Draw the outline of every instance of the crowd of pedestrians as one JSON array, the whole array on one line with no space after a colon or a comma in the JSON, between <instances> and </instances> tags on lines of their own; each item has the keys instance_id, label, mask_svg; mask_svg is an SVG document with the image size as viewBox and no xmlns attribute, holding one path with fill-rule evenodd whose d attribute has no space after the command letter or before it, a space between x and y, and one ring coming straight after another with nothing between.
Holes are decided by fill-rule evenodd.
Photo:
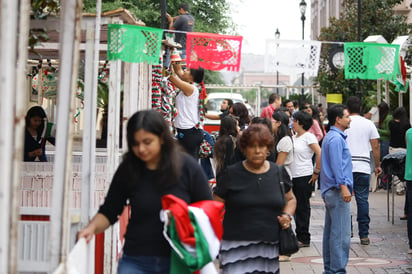
<instances>
[{"instance_id":1,"label":"crowd of pedestrians","mask_svg":"<svg viewBox=\"0 0 412 274\"><path fill-rule=\"evenodd\" d=\"M311 246L310 222L311 216L311 200L317 182L325 208L322 250L325 274L346 273L354 220L351 215L352 195L356 201L356 219L361 245L369 245L369 193L372 173L382 181L386 180L380 165L385 155L398 151L406 151L405 184L396 183L398 195L406 193L404 219L408 219L409 254L412 253L412 218L408 218L408 213L412 212L412 201L408 201L412 188L412 130L405 108L398 108L391 114L388 104L382 102L375 108L379 118L376 124L362 115L361 100L355 96L349 97L345 105L336 103L325 111L322 107L287 99L282 103L282 97L274 93L269 95L267 105L257 117L252 118L245 104L226 98L222 101L220 115L202 113L204 69L186 69L178 62L171 62L167 79L178 90L174 102L177 111L173 121L173 133L159 111L149 110L138 111L128 120L127 131L128 149L113 178L105 200L90 223L77 234L89 240L96 234L102 232L117 221L127 203L131 209L122 256L119 262L118 273L170 273L175 248L166 234L159 213L162 209L162 197L172 194L188 205L201 201L214 200L224 206L223 218L211 221L215 228L221 226L223 230L218 259L220 273L280 273L280 261L289 261L292 254L279 254L279 232L294 225L299 247L304 248ZM194 19L187 4L181 4L178 17L167 16L170 30L193 31ZM189 242L197 241L201 238L192 227L176 226L178 236ZM219 131L211 134L202 129L203 117L220 121ZM186 43L184 33L176 32L176 39L182 46ZM37 153L27 152L27 157L42 156L44 150ZM325 128L324 119L329 121Z\"/></svg>"},{"instance_id":2,"label":"crowd of pedestrians","mask_svg":"<svg viewBox=\"0 0 412 274\"><path fill-rule=\"evenodd\" d=\"M261 115L252 119L243 103L234 103L228 98L223 101L220 114L210 118L220 119L220 128L212 143L213 170L207 174L198 161L199 146L204 137L193 133L201 132L197 107L199 92L191 82L200 80L199 71L178 72L180 67L175 67L176 75L169 78L181 91L182 98L175 101L180 113L175 119L176 135L174 139L160 113L153 111L139 111L129 119L127 130L128 150L115 175L104 203L95 217L78 235L89 240L95 234L100 233L116 222L126 202L131 205L132 212L126 233L124 251L119 264L119 273L126 273L130 269L157 269L162 273L169 273L170 248L162 234L163 225L156 213L161 210L161 196L172 194L190 204L197 201L213 199L224 204L223 233L218 260L221 273L263 272L268 273L280 273L280 261L289 261L291 254L279 255L279 230L288 228L294 220L296 234L300 248L310 247L311 242L310 225L311 207L310 202L315 183L319 183L321 196L325 205L325 218L322 250L324 265L324 273L346 273L354 220L351 215L350 204L353 196L356 201L356 218L361 245L369 245L369 205L370 177L372 173L382 179L380 143L387 142L389 153L391 148L407 148L406 165L411 165L412 153L410 147L412 132L404 108L397 108L392 117L385 102L378 105L379 113L384 116L376 124L361 115L361 101L357 96L349 97L345 105L337 104L327 109L327 115L317 107L304 103L299 110L292 101L286 100L283 106L269 107L273 111L270 117L266 118L269 108L263 110ZM408 221L409 253L412 253L412 218L407 218L407 213L411 211L411 204L405 201L405 217ZM411 191L412 186L411 168L405 168L405 191ZM329 119L326 128L321 116ZM280 185L284 188L285 197L281 196Z\"/></svg>"}]
</instances>

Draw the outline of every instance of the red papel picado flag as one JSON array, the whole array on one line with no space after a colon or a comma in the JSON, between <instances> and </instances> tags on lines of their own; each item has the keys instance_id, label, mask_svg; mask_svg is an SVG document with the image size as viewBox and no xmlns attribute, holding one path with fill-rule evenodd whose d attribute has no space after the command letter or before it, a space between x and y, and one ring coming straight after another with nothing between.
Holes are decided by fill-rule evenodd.
<instances>
[{"instance_id":1,"label":"red papel picado flag","mask_svg":"<svg viewBox=\"0 0 412 274\"><path fill-rule=\"evenodd\" d=\"M216 71L226 69L229 71L239 71L241 58L241 49L243 37L209 33L188 32L187 35L186 50L187 58L186 62L188 68L198 68L199 66L205 69Z\"/></svg>"}]
</instances>

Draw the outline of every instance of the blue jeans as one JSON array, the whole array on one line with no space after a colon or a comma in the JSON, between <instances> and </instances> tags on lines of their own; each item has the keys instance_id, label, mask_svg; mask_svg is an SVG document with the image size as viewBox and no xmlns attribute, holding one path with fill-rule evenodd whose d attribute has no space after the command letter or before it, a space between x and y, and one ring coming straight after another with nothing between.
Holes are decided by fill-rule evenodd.
<instances>
[{"instance_id":1,"label":"blue jeans","mask_svg":"<svg viewBox=\"0 0 412 274\"><path fill-rule=\"evenodd\" d=\"M170 270L170 257L150 256L127 256L124 253L119 261L118 268L118 274L169 274Z\"/></svg>"},{"instance_id":2,"label":"blue jeans","mask_svg":"<svg viewBox=\"0 0 412 274\"><path fill-rule=\"evenodd\" d=\"M349 255L351 234L350 229L350 203L344 202L340 189L330 189L324 194L325 210L325 222L323 236L323 248L324 274L341 273L346 273L346 266L348 262Z\"/></svg>"},{"instance_id":3,"label":"blue jeans","mask_svg":"<svg viewBox=\"0 0 412 274\"><path fill-rule=\"evenodd\" d=\"M382 158L388 154L389 154L389 142L390 144L389 140L381 140L380 143L380 161L382 161Z\"/></svg>"},{"instance_id":4,"label":"blue jeans","mask_svg":"<svg viewBox=\"0 0 412 274\"><path fill-rule=\"evenodd\" d=\"M354 172L353 175L354 189L354 193L356 201L357 207L357 218L359 234L360 239L367 238L369 234L369 225L370 221L369 212L369 204L368 200L369 194L370 178L369 174Z\"/></svg>"}]
</instances>

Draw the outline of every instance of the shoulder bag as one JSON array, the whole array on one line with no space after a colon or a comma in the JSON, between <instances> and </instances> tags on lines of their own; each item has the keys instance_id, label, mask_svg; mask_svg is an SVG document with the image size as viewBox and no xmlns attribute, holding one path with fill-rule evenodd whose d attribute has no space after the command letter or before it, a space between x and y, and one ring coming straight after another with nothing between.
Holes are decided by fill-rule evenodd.
<instances>
[{"instance_id":1,"label":"shoulder bag","mask_svg":"<svg viewBox=\"0 0 412 274\"><path fill-rule=\"evenodd\" d=\"M299 250L299 246L297 238L292 228L292 222L289 227L286 229L282 229L281 227L279 234L279 254L281 255L285 255L289 256L295 253ZM286 203L286 199L285 194L284 183L281 179L280 184L280 188L282 196L285 201L285 205Z\"/></svg>"}]
</instances>

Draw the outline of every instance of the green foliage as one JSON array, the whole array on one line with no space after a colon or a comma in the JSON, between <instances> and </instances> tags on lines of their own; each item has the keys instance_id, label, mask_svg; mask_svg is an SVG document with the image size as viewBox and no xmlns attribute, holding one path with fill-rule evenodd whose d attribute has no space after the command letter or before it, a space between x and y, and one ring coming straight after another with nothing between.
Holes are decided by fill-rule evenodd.
<instances>
[{"instance_id":1,"label":"green foliage","mask_svg":"<svg viewBox=\"0 0 412 274\"><path fill-rule=\"evenodd\" d=\"M48 15L53 14L57 14L60 8L60 1L58 0L31 0L31 18L34 19L45 19Z\"/></svg>"},{"instance_id":2,"label":"green foliage","mask_svg":"<svg viewBox=\"0 0 412 274\"><path fill-rule=\"evenodd\" d=\"M221 76L220 72L216 71L211 71L207 70L206 69L205 74L204 82L208 84L224 84L224 82Z\"/></svg>"},{"instance_id":3,"label":"green foliage","mask_svg":"<svg viewBox=\"0 0 412 274\"><path fill-rule=\"evenodd\" d=\"M190 12L195 18L195 31L200 32L206 32L228 34L234 34L235 27L231 18L227 12L230 9L227 0L203 0L189 1L183 1L188 3L190 7ZM136 17L144 22L147 26L159 28L161 27L161 1L135 0L130 0L126 1L122 0L102 0L102 12L123 7L132 12ZM178 16L178 8L182 1L180 0L168 0L166 3L166 12L173 16ZM88 12L95 12L95 0L84 0L84 10Z\"/></svg>"},{"instance_id":4,"label":"green foliage","mask_svg":"<svg viewBox=\"0 0 412 274\"><path fill-rule=\"evenodd\" d=\"M392 41L398 36L411 34L412 24L406 24L406 17L394 14L393 7L404 1L398 0L384 0L380 1L366 0L362 0L362 7L361 40L363 41L367 37L371 35L382 35L388 42ZM343 93L344 102L348 97L357 93L357 80L348 80L344 79L343 70L333 71L330 69L328 63L330 52L335 45L327 44L322 45L321 57L318 76L314 82L320 86L320 93L324 95L328 93ZM344 0L343 7L339 20L333 17L329 19L330 27L322 29L318 40L323 41L351 42L358 41L357 21L357 0ZM376 81L365 80L361 80L362 98L367 98L371 92L376 92Z\"/></svg>"},{"instance_id":5,"label":"green foliage","mask_svg":"<svg viewBox=\"0 0 412 274\"><path fill-rule=\"evenodd\" d=\"M235 34L235 26L227 11L229 10L229 5L227 0L195 0L191 1L183 1L188 3L190 7L190 12L195 18L195 32L204 32L226 34ZM161 1L135 0L130 0L126 1L120 0L102 0L102 12L123 7L127 9L135 15L139 19L143 21L149 27L161 28ZM219 72L211 71L206 71L205 78L205 83L212 84L223 84L224 82ZM182 1L180 0L168 0L166 3L166 12L173 16L178 16L178 8ZM84 0L84 10L88 12L95 12L95 0ZM166 17L164 22L167 22Z\"/></svg>"},{"instance_id":6,"label":"green foliage","mask_svg":"<svg viewBox=\"0 0 412 274\"><path fill-rule=\"evenodd\" d=\"M60 5L59 0L31 0L31 11L30 18L39 20L42 19L46 19L49 15L58 13L60 9ZM46 42L49 38L47 34L47 30L44 28L33 29L33 28L29 30L29 34L28 43L30 48L32 49L41 42Z\"/></svg>"},{"instance_id":7,"label":"green foliage","mask_svg":"<svg viewBox=\"0 0 412 274\"><path fill-rule=\"evenodd\" d=\"M199 32L203 32L227 34L235 35L235 26L227 11L229 10L229 5L227 0L193 0L191 1L186 1L190 6L190 11L195 18L195 31ZM161 28L161 8L160 1L138 0L102 0L102 12L122 8L127 9L139 19L146 23L147 26ZM60 5L59 0L32 0L32 18L37 19L44 19L50 14L55 14L59 11ZM41 42L49 40L45 29L30 29L29 43L32 48ZM224 83L219 73L212 71L206 71L205 82L211 84L222 84ZM178 6L183 2L180 0L168 0L167 3L166 11L173 16L178 15ZM96 0L83 0L83 10L87 12L96 13Z\"/></svg>"}]
</instances>

